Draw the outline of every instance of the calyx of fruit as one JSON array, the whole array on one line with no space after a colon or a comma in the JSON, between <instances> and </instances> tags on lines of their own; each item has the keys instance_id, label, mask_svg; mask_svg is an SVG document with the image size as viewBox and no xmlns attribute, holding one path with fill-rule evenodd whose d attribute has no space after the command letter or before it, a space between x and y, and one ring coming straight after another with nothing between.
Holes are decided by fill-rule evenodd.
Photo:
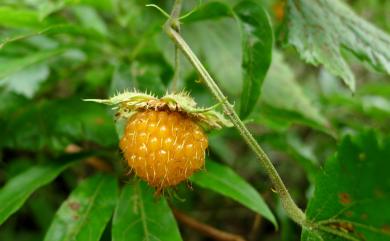
<instances>
[{"instance_id":1,"label":"calyx of fruit","mask_svg":"<svg viewBox=\"0 0 390 241\"><path fill-rule=\"evenodd\" d=\"M134 91L125 91L107 99L85 99L85 101L89 101L116 106L112 108L117 110L116 116L119 118L129 118L136 113L140 111L152 110L157 111L167 111L178 112L186 115L189 117L199 125L206 129L210 129L215 128L219 129L223 127L231 127L232 123L228 120L220 113L214 110L217 105L209 108L203 108L197 107L197 103L191 98L187 92L182 92L175 94L171 94L167 93L164 97L158 98L150 94Z\"/></svg>"}]
</instances>

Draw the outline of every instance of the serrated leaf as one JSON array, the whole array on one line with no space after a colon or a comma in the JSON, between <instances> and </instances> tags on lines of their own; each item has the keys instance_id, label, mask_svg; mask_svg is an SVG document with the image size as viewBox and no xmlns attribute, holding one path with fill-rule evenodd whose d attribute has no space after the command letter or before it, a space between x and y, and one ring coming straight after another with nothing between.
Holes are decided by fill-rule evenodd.
<instances>
[{"instance_id":1,"label":"serrated leaf","mask_svg":"<svg viewBox=\"0 0 390 241\"><path fill-rule=\"evenodd\" d=\"M200 186L214 191L232 199L238 202L257 213L261 215L273 223L275 227L277 227L277 223L274 216L270 210L267 205L259 194L254 188L231 169L228 167L209 160L207 160L206 165L206 170L195 173L190 179L192 181L196 184Z\"/></svg>"},{"instance_id":2,"label":"serrated leaf","mask_svg":"<svg viewBox=\"0 0 390 241\"><path fill-rule=\"evenodd\" d=\"M39 188L49 183L56 178L59 174L73 163L72 161L79 159L85 155L77 154L79 155L72 155L66 156L50 165L42 165L33 167L25 171L8 181L2 189L0 189L0 225L11 215L19 209L33 192Z\"/></svg>"},{"instance_id":3,"label":"serrated leaf","mask_svg":"<svg viewBox=\"0 0 390 241\"><path fill-rule=\"evenodd\" d=\"M352 10L339 0L288 0L289 16L289 29L288 42L296 47L302 58L306 61L314 65L323 64L328 71L337 76L341 77L349 88L353 91L355 90L355 78L342 53L342 49L350 51L363 61L368 61L375 68L390 75L390 36L356 15Z\"/></svg>"},{"instance_id":4,"label":"serrated leaf","mask_svg":"<svg viewBox=\"0 0 390 241\"><path fill-rule=\"evenodd\" d=\"M254 108L261 94L261 87L270 66L272 58L273 34L269 18L265 10L259 5L251 1L243 1L234 8L234 11L237 16L241 31L243 57L242 61L243 75L243 90L241 96L241 103L240 114L241 118L246 118Z\"/></svg>"},{"instance_id":5,"label":"serrated leaf","mask_svg":"<svg viewBox=\"0 0 390 241\"><path fill-rule=\"evenodd\" d=\"M71 195L63 203L57 212L45 237L44 241L75 240L87 240L91 241L95 240L99 240L107 224L110 219L117 201L117 183L116 178L108 175L98 174L87 179L80 183L76 189L72 191Z\"/></svg>"},{"instance_id":6,"label":"serrated leaf","mask_svg":"<svg viewBox=\"0 0 390 241\"><path fill-rule=\"evenodd\" d=\"M306 212L307 217L314 225L312 230L304 230L302 236L302 240L307 241L333 240L337 241L348 240L370 240L381 241L390 240L390 233L389 229L390 219L390 177L388 174L390 167L389 156L390 158L390 141L389 137L382 145L379 144L376 136L372 133L368 133L353 138L349 137L345 138L340 145L336 154L326 162L322 173L317 177L314 195L310 200Z\"/></svg>"},{"instance_id":7,"label":"serrated leaf","mask_svg":"<svg viewBox=\"0 0 390 241\"><path fill-rule=\"evenodd\" d=\"M182 241L176 222L166 201L163 197L157 199L154 195L154 190L148 186L144 182L127 184L123 189L113 218L112 237L112 241L139 240Z\"/></svg>"}]
</instances>

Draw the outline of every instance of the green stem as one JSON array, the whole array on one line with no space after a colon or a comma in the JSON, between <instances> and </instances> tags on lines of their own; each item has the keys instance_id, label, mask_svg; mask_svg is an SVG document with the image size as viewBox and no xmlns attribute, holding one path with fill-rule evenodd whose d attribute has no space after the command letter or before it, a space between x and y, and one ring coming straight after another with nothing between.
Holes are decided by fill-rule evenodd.
<instances>
[{"instance_id":1,"label":"green stem","mask_svg":"<svg viewBox=\"0 0 390 241\"><path fill-rule=\"evenodd\" d=\"M182 0L176 0L174 4L173 8L171 12L171 16L169 22L171 22L171 27L180 34L180 23L178 19L179 19L182 5ZM177 45L175 47L175 65L174 74L171 87L173 92L176 90L179 77L180 77L180 60L179 49Z\"/></svg>"},{"instance_id":2,"label":"green stem","mask_svg":"<svg viewBox=\"0 0 390 241\"><path fill-rule=\"evenodd\" d=\"M288 191L275 168L270 160L236 113L233 107L233 105L228 102L227 99L200 61L196 56L188 45L178 32L172 26L175 20L171 18L167 22L164 29L167 35L171 38L178 48L182 51L205 82L207 86L218 101L222 104L225 114L227 115L238 130L243 138L255 153L269 176L276 192L279 194L282 205L286 211L287 214L292 220L301 225L306 225L306 216L299 207L295 204Z\"/></svg>"}]
</instances>

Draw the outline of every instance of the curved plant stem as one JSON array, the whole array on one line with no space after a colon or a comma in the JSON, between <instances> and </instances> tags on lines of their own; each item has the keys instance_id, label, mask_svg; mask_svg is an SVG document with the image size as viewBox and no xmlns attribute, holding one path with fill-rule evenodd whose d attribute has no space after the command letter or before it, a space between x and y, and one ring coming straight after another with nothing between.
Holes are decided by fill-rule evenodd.
<instances>
[{"instance_id":1,"label":"curved plant stem","mask_svg":"<svg viewBox=\"0 0 390 241\"><path fill-rule=\"evenodd\" d=\"M238 130L243 138L255 153L266 172L271 180L275 190L279 195L283 206L288 216L297 223L302 226L307 226L306 217L300 208L295 204L282 180L269 158L240 119L234 109L232 104L227 99L218 86L197 57L175 28L175 23L178 20L171 17L165 24L164 29L166 33L173 41L176 45L185 55L203 79L207 86L218 101L221 103L225 113L227 115ZM176 1L177 3L182 1Z\"/></svg>"},{"instance_id":2,"label":"curved plant stem","mask_svg":"<svg viewBox=\"0 0 390 241\"><path fill-rule=\"evenodd\" d=\"M179 19L182 5L182 0L176 0L174 4L174 6L171 12L171 18L170 16L171 22L171 26L176 32L180 33L180 22L177 20ZM174 74L171 87L173 92L175 92L178 84L178 80L180 77L180 61L179 48L176 44L175 49L175 63Z\"/></svg>"},{"instance_id":3,"label":"curved plant stem","mask_svg":"<svg viewBox=\"0 0 390 241\"><path fill-rule=\"evenodd\" d=\"M223 241L244 241L246 240L242 237L236 234L226 232L215 228L204 223L202 223L195 219L175 209L172 209L174 215L177 220L187 226L203 234L216 240Z\"/></svg>"}]
</instances>

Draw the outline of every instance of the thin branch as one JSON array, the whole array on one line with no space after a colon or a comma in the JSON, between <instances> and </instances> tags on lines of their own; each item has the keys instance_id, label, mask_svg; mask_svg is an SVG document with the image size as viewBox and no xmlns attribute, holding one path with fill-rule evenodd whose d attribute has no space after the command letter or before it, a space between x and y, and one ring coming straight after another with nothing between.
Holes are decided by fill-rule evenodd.
<instances>
[{"instance_id":1,"label":"thin branch","mask_svg":"<svg viewBox=\"0 0 390 241\"><path fill-rule=\"evenodd\" d=\"M244 241L246 240L242 237L238 235L229 233L215 228L206 224L202 223L191 217L175 209L173 209L173 213L177 220L189 227L209 237L219 241Z\"/></svg>"},{"instance_id":2,"label":"thin branch","mask_svg":"<svg viewBox=\"0 0 390 241\"><path fill-rule=\"evenodd\" d=\"M257 238L259 231L261 228L263 221L262 217L258 214L256 214L253 222L251 230L249 234L249 240L257 240Z\"/></svg>"},{"instance_id":3,"label":"thin branch","mask_svg":"<svg viewBox=\"0 0 390 241\"><path fill-rule=\"evenodd\" d=\"M144 6L148 7L152 7L156 9L166 17L169 19L171 16L161 8L157 5L155 4L148 4Z\"/></svg>"},{"instance_id":4,"label":"thin branch","mask_svg":"<svg viewBox=\"0 0 390 241\"><path fill-rule=\"evenodd\" d=\"M174 4L173 8L171 12L171 16L170 21L171 27L175 29L179 34L180 32L180 23L179 19L182 6L182 0L176 0ZM174 74L171 87L173 92L177 89L178 80L180 77L180 59L179 50L178 46L175 46L175 65Z\"/></svg>"},{"instance_id":5,"label":"thin branch","mask_svg":"<svg viewBox=\"0 0 390 241\"><path fill-rule=\"evenodd\" d=\"M255 153L268 175L276 191L279 195L281 199L281 202L288 215L292 220L301 225L309 226L309 224L306 220L306 216L302 211L295 203L291 197L287 189L271 161L241 120L235 111L232 104L227 101L227 99L218 86L197 57L179 33L172 27L172 22L168 20L165 26L165 32L185 55L202 78L216 99L221 103L225 113L227 115L238 130L243 138Z\"/></svg>"},{"instance_id":6,"label":"thin branch","mask_svg":"<svg viewBox=\"0 0 390 241\"><path fill-rule=\"evenodd\" d=\"M102 159L98 157L94 156L89 156L91 157L86 158L86 164L97 170L107 172L113 172L113 167L111 166L106 162ZM80 153L83 149L79 146L75 144L70 144L65 148L64 152L67 153L73 154L76 153Z\"/></svg>"},{"instance_id":7,"label":"thin branch","mask_svg":"<svg viewBox=\"0 0 390 241\"><path fill-rule=\"evenodd\" d=\"M182 0L176 0L173 6L171 13L171 15L170 15L172 19L177 19L181 16L180 15L182 4Z\"/></svg>"}]
</instances>

